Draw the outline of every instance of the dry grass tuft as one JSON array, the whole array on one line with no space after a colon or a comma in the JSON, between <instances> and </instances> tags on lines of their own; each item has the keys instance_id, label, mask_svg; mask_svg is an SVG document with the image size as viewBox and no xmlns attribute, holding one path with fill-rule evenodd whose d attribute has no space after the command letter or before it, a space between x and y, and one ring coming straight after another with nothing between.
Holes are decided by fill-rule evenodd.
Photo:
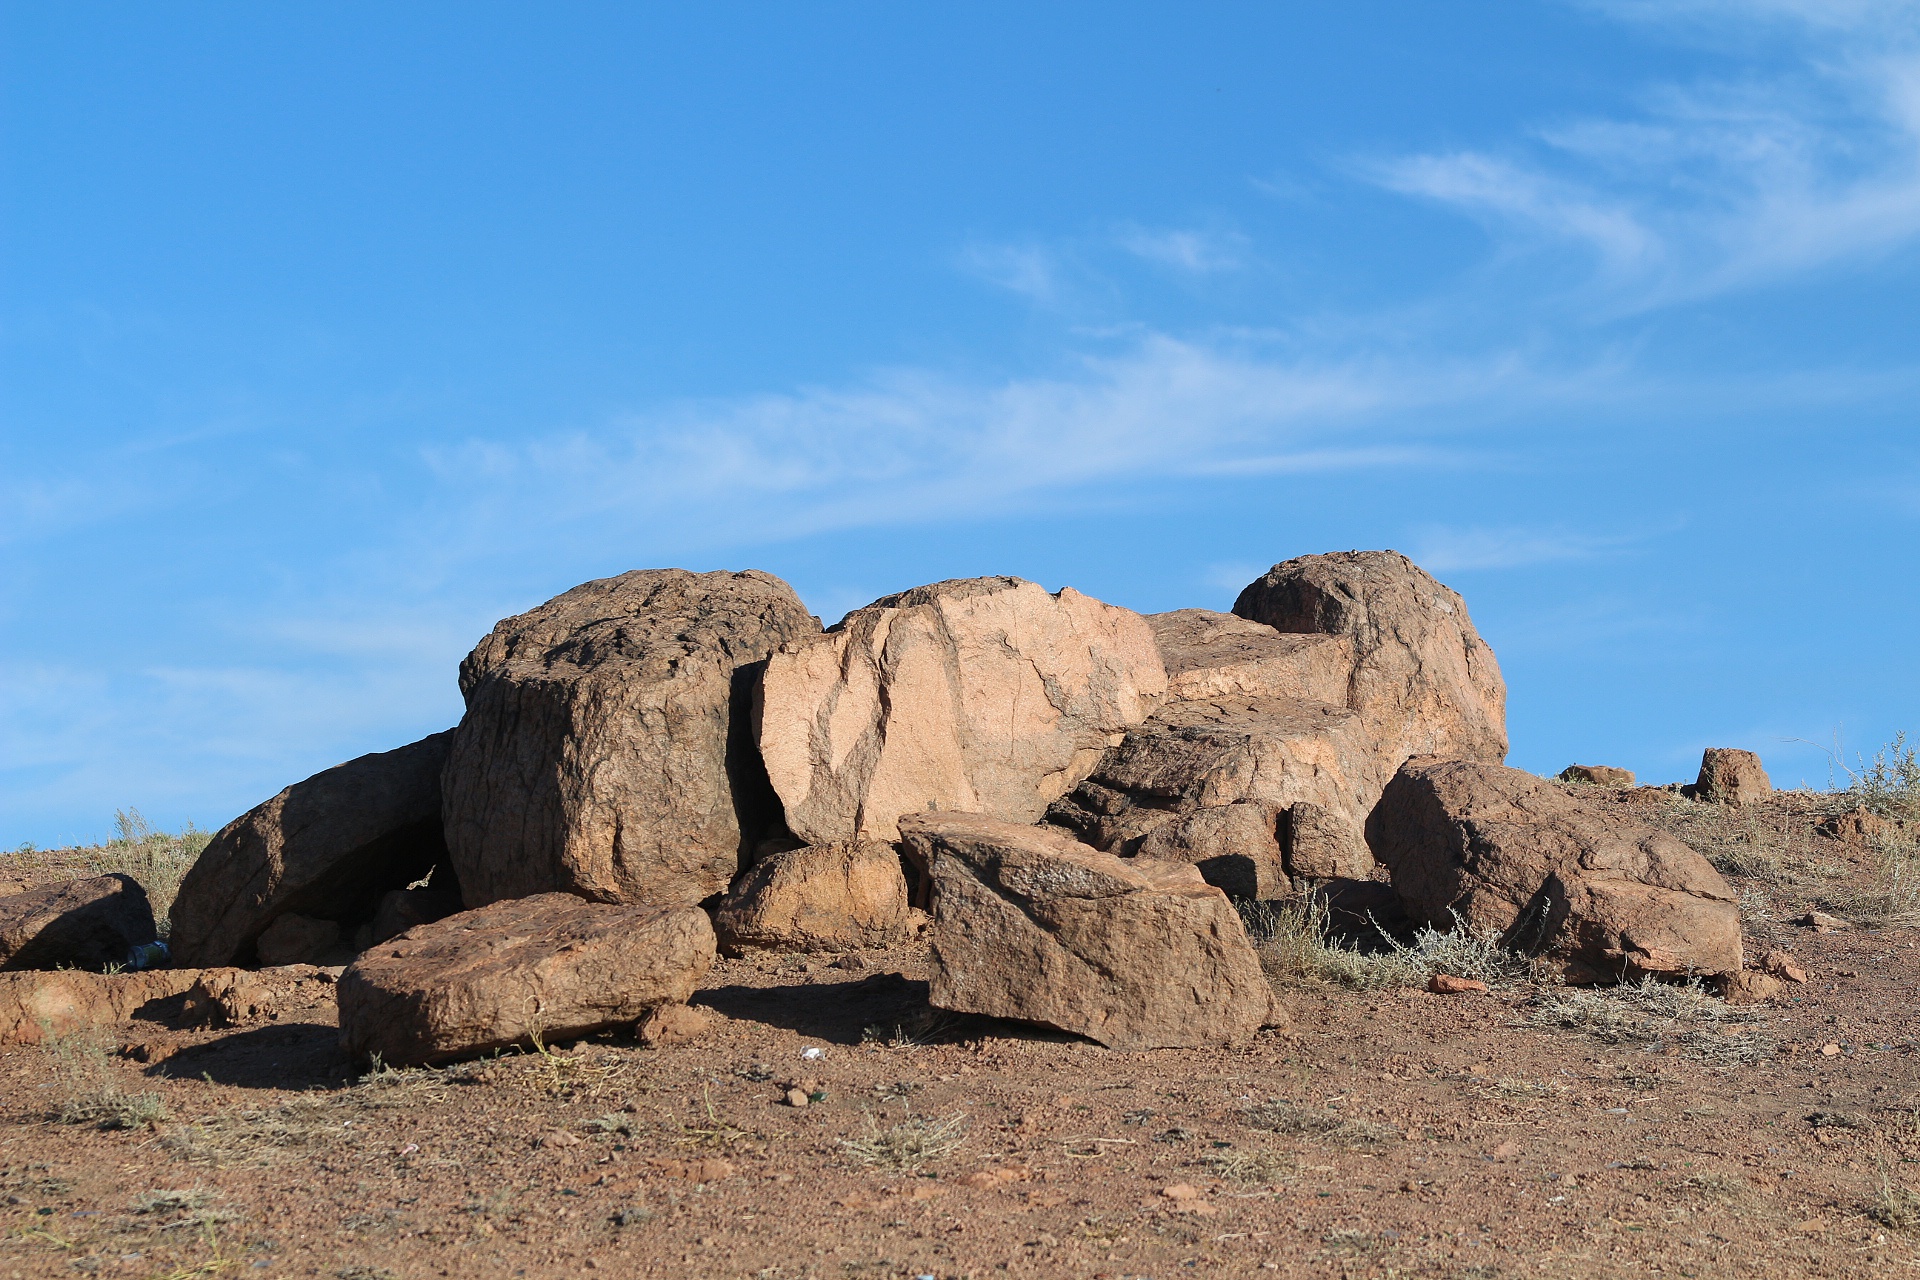
<instances>
[{"instance_id":1,"label":"dry grass tuft","mask_svg":"<svg viewBox=\"0 0 1920 1280\"><path fill-rule=\"evenodd\" d=\"M43 1046L59 1096L55 1119L64 1124L89 1124L105 1130L151 1128L170 1116L158 1093L126 1091L115 1059L113 1043L94 1032L49 1040Z\"/></svg>"},{"instance_id":2,"label":"dry grass tuft","mask_svg":"<svg viewBox=\"0 0 1920 1280\"><path fill-rule=\"evenodd\" d=\"M1247 1126L1286 1136L1308 1137L1354 1146L1379 1144L1399 1140L1403 1135L1395 1127L1343 1116L1322 1108L1307 1107L1284 1101L1273 1101L1248 1109L1241 1118Z\"/></svg>"},{"instance_id":3,"label":"dry grass tuft","mask_svg":"<svg viewBox=\"0 0 1920 1280\"><path fill-rule=\"evenodd\" d=\"M1920 1232L1920 1192L1905 1185L1894 1176L1891 1164L1883 1155L1878 1161L1874 1198L1868 1209L1869 1216L1888 1228L1903 1232Z\"/></svg>"},{"instance_id":4,"label":"dry grass tuft","mask_svg":"<svg viewBox=\"0 0 1920 1280\"><path fill-rule=\"evenodd\" d=\"M870 1113L863 1113L863 1134L857 1138L842 1140L840 1144L857 1162L870 1167L903 1170L914 1169L949 1156L965 1142L969 1126L965 1114L956 1114L944 1120L913 1117L883 1129L879 1127Z\"/></svg>"},{"instance_id":5,"label":"dry grass tuft","mask_svg":"<svg viewBox=\"0 0 1920 1280\"><path fill-rule=\"evenodd\" d=\"M162 939L169 935L169 912L183 878L212 837L190 823L176 835L156 830L136 808L117 810L114 822L116 836L102 844L41 851L26 845L10 856L19 872L35 877L81 878L119 872L133 877L147 893Z\"/></svg>"},{"instance_id":6,"label":"dry grass tuft","mask_svg":"<svg viewBox=\"0 0 1920 1280\"><path fill-rule=\"evenodd\" d=\"M1325 900L1311 895L1303 899L1239 903L1242 917L1268 976L1276 982L1320 981L1360 991L1423 986L1434 974L1476 979L1493 985L1512 983L1530 972L1529 962L1459 922L1451 932L1420 928L1410 944L1403 944L1377 930L1369 947L1351 946L1336 939Z\"/></svg>"},{"instance_id":7,"label":"dry grass tuft","mask_svg":"<svg viewBox=\"0 0 1920 1280\"><path fill-rule=\"evenodd\" d=\"M1272 1185L1295 1171L1295 1163L1289 1156L1269 1151L1225 1151L1203 1157L1198 1163L1216 1177L1245 1184Z\"/></svg>"},{"instance_id":8,"label":"dry grass tuft","mask_svg":"<svg viewBox=\"0 0 1920 1280\"><path fill-rule=\"evenodd\" d=\"M1535 996L1531 1018L1532 1024L1578 1031L1608 1044L1640 1044L1652 1047L1676 1046L1687 1055L1720 1066L1743 1066L1762 1060L1772 1053L1772 1043L1757 1029L1767 1015L1756 1007L1730 1006L1697 983L1671 984L1648 978L1637 984L1598 989L1545 989Z\"/></svg>"}]
</instances>

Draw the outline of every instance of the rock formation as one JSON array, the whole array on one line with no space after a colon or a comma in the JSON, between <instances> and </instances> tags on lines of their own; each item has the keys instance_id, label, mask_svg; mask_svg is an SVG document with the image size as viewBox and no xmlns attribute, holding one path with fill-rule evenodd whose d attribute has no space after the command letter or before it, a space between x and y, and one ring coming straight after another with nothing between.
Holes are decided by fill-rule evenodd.
<instances>
[{"instance_id":1,"label":"rock formation","mask_svg":"<svg viewBox=\"0 0 1920 1280\"><path fill-rule=\"evenodd\" d=\"M156 939L155 920L145 891L131 877L118 873L50 885L0 898L0 969L102 968L128 964L131 950Z\"/></svg>"},{"instance_id":2,"label":"rock formation","mask_svg":"<svg viewBox=\"0 0 1920 1280\"><path fill-rule=\"evenodd\" d=\"M1692 792L1696 798L1707 802L1739 806L1755 802L1771 794L1772 788L1759 756L1751 751L1728 748L1707 748Z\"/></svg>"},{"instance_id":3,"label":"rock formation","mask_svg":"<svg viewBox=\"0 0 1920 1280\"><path fill-rule=\"evenodd\" d=\"M1123 859L1091 849L1060 832L981 815L911 814L900 822L908 854L927 867L933 883L931 1001L936 1007L1039 1023L1083 1035L1114 1048L1196 1047L1240 1042L1279 1017L1259 960L1231 903L1188 865L1151 859Z\"/></svg>"},{"instance_id":4,"label":"rock formation","mask_svg":"<svg viewBox=\"0 0 1920 1280\"><path fill-rule=\"evenodd\" d=\"M897 838L900 815L928 811L980 812L1017 822L1032 822L1090 772L1114 737L1144 719L1165 693L1166 677L1150 627L1140 616L1067 589L1051 595L1034 583L1003 577L942 582L889 597L852 613L830 632L788 646L769 660L754 710L757 741L793 834L808 843Z\"/></svg>"},{"instance_id":5,"label":"rock formation","mask_svg":"<svg viewBox=\"0 0 1920 1280\"><path fill-rule=\"evenodd\" d=\"M818 625L785 582L763 572L697 573L666 569L633 572L584 584L496 626L462 663L459 682L467 704L446 764L444 811L449 852L468 906L563 889L598 901L665 905L694 904L724 891L760 839L780 833L780 814L753 746L748 718L752 684L769 653L819 632Z\"/></svg>"},{"instance_id":6,"label":"rock formation","mask_svg":"<svg viewBox=\"0 0 1920 1280\"><path fill-rule=\"evenodd\" d=\"M338 993L342 1047L357 1060L376 1054L390 1066L446 1062L541 1038L554 1041L637 1021L661 1005L683 1002L694 992L715 958L715 938L706 913L695 907L656 908L591 903L568 894L551 893L498 903L421 926L363 953L341 976Z\"/></svg>"},{"instance_id":7,"label":"rock formation","mask_svg":"<svg viewBox=\"0 0 1920 1280\"><path fill-rule=\"evenodd\" d=\"M1741 934L1736 895L1706 860L1675 837L1639 822L1613 806L1587 804L1523 771L1472 761L1413 760L1388 785L1365 830L1375 856L1390 869L1394 889L1415 921L1446 930L1455 922L1496 937L1506 946L1560 960L1570 982L1616 981L1644 976L1732 975L1741 969Z\"/></svg>"},{"instance_id":8,"label":"rock formation","mask_svg":"<svg viewBox=\"0 0 1920 1280\"><path fill-rule=\"evenodd\" d=\"M221 828L190 869L172 905L170 943L176 963L191 967L251 963L259 936L282 914L304 915L351 927L372 917L382 894L425 876L446 858L440 823L440 775L452 733L443 732L394 751L363 756L299 782Z\"/></svg>"},{"instance_id":9,"label":"rock formation","mask_svg":"<svg viewBox=\"0 0 1920 1280\"><path fill-rule=\"evenodd\" d=\"M856 842L803 848L769 855L747 871L715 911L715 926L721 948L734 953L747 947L800 951L838 951L866 947L881 947L905 940L912 932L907 887L899 854L886 842Z\"/></svg>"}]
</instances>

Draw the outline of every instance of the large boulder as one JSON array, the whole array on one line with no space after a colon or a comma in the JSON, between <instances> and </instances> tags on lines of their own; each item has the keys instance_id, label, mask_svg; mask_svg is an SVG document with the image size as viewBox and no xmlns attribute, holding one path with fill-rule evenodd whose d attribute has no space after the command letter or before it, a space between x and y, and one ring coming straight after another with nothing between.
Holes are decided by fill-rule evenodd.
<instances>
[{"instance_id":1,"label":"large boulder","mask_svg":"<svg viewBox=\"0 0 1920 1280\"><path fill-rule=\"evenodd\" d=\"M0 898L0 969L98 969L128 964L132 950L156 939L155 920L145 891L131 877L117 873L45 886Z\"/></svg>"},{"instance_id":2,"label":"large boulder","mask_svg":"<svg viewBox=\"0 0 1920 1280\"><path fill-rule=\"evenodd\" d=\"M978 815L942 813L907 815L900 824L908 855L926 867L933 883L931 1003L939 1008L1033 1022L1076 1033L1117 1049L1214 1046L1239 1042L1282 1017L1239 917L1225 896L1186 864L1148 859L1125 860L1090 848L1057 831Z\"/></svg>"},{"instance_id":3,"label":"large boulder","mask_svg":"<svg viewBox=\"0 0 1920 1280\"><path fill-rule=\"evenodd\" d=\"M174 1000L191 990L203 975L199 970L170 969L114 974L90 973L78 970L0 972L0 1044L37 1044L127 1021L158 1002Z\"/></svg>"},{"instance_id":4,"label":"large boulder","mask_svg":"<svg viewBox=\"0 0 1920 1280\"><path fill-rule=\"evenodd\" d=\"M366 755L324 771L290 787L230 823L215 835L184 878L171 909L169 943L177 963L191 967L252 963L259 938L281 915L294 914L351 928L371 918L382 895L427 875L446 860L441 831L440 775L452 736L449 730L392 751Z\"/></svg>"},{"instance_id":5,"label":"large boulder","mask_svg":"<svg viewBox=\"0 0 1920 1280\"><path fill-rule=\"evenodd\" d=\"M1056 595L1015 577L946 581L876 601L822 635L790 645L769 660L756 702L755 725L761 753L793 834L810 844L897 838L900 815L933 810L978 812L1029 824L1088 774L1114 737L1143 720L1165 693L1166 675L1151 630L1143 617L1065 588Z\"/></svg>"},{"instance_id":6,"label":"large boulder","mask_svg":"<svg viewBox=\"0 0 1920 1280\"><path fill-rule=\"evenodd\" d=\"M500 902L423 925L365 952L344 972L337 987L342 1048L355 1059L376 1055L390 1065L420 1065L470 1057L513 1045L570 1038L637 1021L662 1005L685 1002L715 959L715 937L706 913L695 907L656 908L592 903L562 892Z\"/></svg>"},{"instance_id":7,"label":"large boulder","mask_svg":"<svg viewBox=\"0 0 1920 1280\"><path fill-rule=\"evenodd\" d=\"M1284 698L1344 705L1353 668L1353 641L1345 635L1291 634L1232 614L1200 609L1186 609L1147 616L1167 672L1169 701L1241 697Z\"/></svg>"},{"instance_id":8,"label":"large boulder","mask_svg":"<svg viewBox=\"0 0 1920 1280\"><path fill-rule=\"evenodd\" d=\"M1365 876L1373 867L1360 834L1362 821L1396 764L1381 756L1359 715L1344 707L1289 699L1240 697L1172 702L1134 729L1102 759L1088 779L1048 810L1048 822L1066 827L1097 848L1124 855L1170 856L1199 865L1210 882L1236 895L1279 897L1281 871L1306 879L1335 874ZM1295 807L1304 805L1299 821L1290 820Z\"/></svg>"},{"instance_id":9,"label":"large boulder","mask_svg":"<svg viewBox=\"0 0 1920 1280\"><path fill-rule=\"evenodd\" d=\"M907 886L900 857L892 845L876 841L799 848L766 856L741 877L714 913L719 945L732 954L748 947L796 951L831 951L888 946L906 939L912 929Z\"/></svg>"},{"instance_id":10,"label":"large boulder","mask_svg":"<svg viewBox=\"0 0 1920 1280\"><path fill-rule=\"evenodd\" d=\"M1416 922L1446 930L1458 921L1511 947L1560 961L1570 982L1601 982L1657 975L1731 975L1741 971L1740 922L1736 894L1704 858L1673 836L1634 819L1617 806L1590 804L1525 772L1476 761L1415 760L1398 772L1368 821L1367 836L1376 857L1390 869L1394 889Z\"/></svg>"},{"instance_id":11,"label":"large boulder","mask_svg":"<svg viewBox=\"0 0 1920 1280\"><path fill-rule=\"evenodd\" d=\"M1343 636L1352 640L1354 659L1344 703L1361 715L1383 755L1394 756L1393 767L1410 757L1427 755L1500 762L1506 755L1505 688L1494 654L1474 629L1462 598L1395 551L1356 551L1302 557L1281 563L1241 592L1232 612L1283 632Z\"/></svg>"},{"instance_id":12,"label":"large boulder","mask_svg":"<svg viewBox=\"0 0 1920 1280\"><path fill-rule=\"evenodd\" d=\"M1773 790L1759 755L1748 750L1729 748L1708 748L1703 753L1703 759L1693 793L1700 800L1739 807L1764 800Z\"/></svg>"},{"instance_id":13,"label":"large boulder","mask_svg":"<svg viewBox=\"0 0 1920 1280\"><path fill-rule=\"evenodd\" d=\"M569 891L595 900L667 906L695 904L724 891L761 839L780 834L780 812L754 748L748 717L753 679L774 649L819 633L819 625L785 582L760 571L699 573L663 568L586 583L497 626L460 665L460 684L468 708L455 734L444 774L445 827L451 859L469 907L549 891Z\"/></svg>"}]
</instances>

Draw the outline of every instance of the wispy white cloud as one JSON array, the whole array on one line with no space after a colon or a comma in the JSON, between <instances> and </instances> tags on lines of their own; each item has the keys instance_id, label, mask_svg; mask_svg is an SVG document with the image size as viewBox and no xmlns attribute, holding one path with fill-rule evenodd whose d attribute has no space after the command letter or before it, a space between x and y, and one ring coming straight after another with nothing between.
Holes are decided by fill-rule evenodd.
<instances>
[{"instance_id":1,"label":"wispy white cloud","mask_svg":"<svg viewBox=\"0 0 1920 1280\"><path fill-rule=\"evenodd\" d=\"M1206 274L1234 270L1244 265L1251 245L1246 237L1236 232L1189 229L1154 230L1137 226L1121 228L1115 239L1119 246L1130 254L1157 265L1192 274Z\"/></svg>"},{"instance_id":2,"label":"wispy white cloud","mask_svg":"<svg viewBox=\"0 0 1920 1280\"><path fill-rule=\"evenodd\" d=\"M1619 551L1641 540L1643 536L1616 536L1585 534L1565 530L1516 527L1427 527L1416 532L1411 557L1433 572L1515 568L1588 559Z\"/></svg>"},{"instance_id":3,"label":"wispy white cloud","mask_svg":"<svg viewBox=\"0 0 1920 1280\"><path fill-rule=\"evenodd\" d=\"M1055 302L1063 293L1064 277L1062 266L1055 251L1039 245L973 244L965 248L959 256L958 263L962 270L994 286L1041 303Z\"/></svg>"}]
</instances>

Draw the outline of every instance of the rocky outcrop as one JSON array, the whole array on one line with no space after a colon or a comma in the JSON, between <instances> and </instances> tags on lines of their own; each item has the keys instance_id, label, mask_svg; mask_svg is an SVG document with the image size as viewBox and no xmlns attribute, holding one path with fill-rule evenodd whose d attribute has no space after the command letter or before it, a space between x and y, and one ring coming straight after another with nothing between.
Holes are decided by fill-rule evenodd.
<instances>
[{"instance_id":1,"label":"rocky outcrop","mask_svg":"<svg viewBox=\"0 0 1920 1280\"><path fill-rule=\"evenodd\" d=\"M201 977L199 970L161 970L113 974L90 973L77 970L0 972L0 1044L36 1044L129 1020L160 1002L172 1000L188 992Z\"/></svg>"},{"instance_id":2,"label":"rocky outcrop","mask_svg":"<svg viewBox=\"0 0 1920 1280\"><path fill-rule=\"evenodd\" d=\"M1239 865L1238 859L1266 860L1271 870L1255 872L1262 897L1284 865L1298 857L1301 876L1316 876L1337 865L1339 874L1364 875L1372 866L1358 835L1362 818L1392 772L1368 737L1359 715L1342 707L1285 699L1240 697L1170 703L1125 736L1073 793L1048 809L1048 822L1071 830L1096 848L1129 856L1173 846L1195 851L1180 857L1201 867L1211 882L1233 894L1245 889L1245 877L1219 878L1204 854L1207 833L1233 833L1238 842L1220 849L1219 871ZM1287 820L1291 809L1302 802L1312 807L1298 823ZM1256 839L1257 827L1271 835Z\"/></svg>"},{"instance_id":3,"label":"rocky outcrop","mask_svg":"<svg viewBox=\"0 0 1920 1280\"><path fill-rule=\"evenodd\" d=\"M1241 921L1226 897L1185 864L1149 859L1122 859L1084 846L1063 833L973 814L913 814L900 820L908 855L927 867L933 883L931 1003L940 1008L1038 1023L1083 1035L1113 1048L1200 1047L1240 1042L1281 1016Z\"/></svg>"},{"instance_id":4,"label":"rocky outcrop","mask_svg":"<svg viewBox=\"0 0 1920 1280\"><path fill-rule=\"evenodd\" d=\"M1294 699L1344 705L1353 665L1353 643L1348 636L1282 633L1271 626L1229 614L1199 609L1188 609L1147 616L1167 672L1170 701L1241 697Z\"/></svg>"},{"instance_id":5,"label":"rocky outcrop","mask_svg":"<svg viewBox=\"0 0 1920 1280\"><path fill-rule=\"evenodd\" d=\"M1619 788L1631 788L1635 786L1636 777L1632 771L1614 766L1573 764L1566 767L1558 776L1561 781L1585 783L1600 786Z\"/></svg>"},{"instance_id":6,"label":"rocky outcrop","mask_svg":"<svg viewBox=\"0 0 1920 1280\"><path fill-rule=\"evenodd\" d=\"M1705 750L1698 777L1693 789L1693 797L1706 802L1740 806L1761 801L1772 793L1770 781L1759 756L1751 751L1727 748L1710 748Z\"/></svg>"},{"instance_id":7,"label":"rocky outcrop","mask_svg":"<svg viewBox=\"0 0 1920 1280\"><path fill-rule=\"evenodd\" d=\"M1634 819L1616 806L1585 803L1525 772L1480 762L1416 760L1404 767L1389 785L1365 828L1375 856L1391 870L1394 889L1415 921L1444 930L1460 923L1499 938L1504 945L1559 960L1570 982L1615 981L1649 975L1731 975L1742 968L1737 896L1706 860L1676 838Z\"/></svg>"},{"instance_id":8,"label":"rocky outcrop","mask_svg":"<svg viewBox=\"0 0 1920 1280\"><path fill-rule=\"evenodd\" d=\"M605 902L687 906L723 892L761 838L780 833L780 813L753 746L748 716L753 680L774 649L819 633L819 626L787 584L764 572L699 573L663 568L586 583L496 626L462 663L459 680L468 707L453 740L444 776L446 840L465 900L471 906L560 889Z\"/></svg>"},{"instance_id":9,"label":"rocky outcrop","mask_svg":"<svg viewBox=\"0 0 1920 1280\"><path fill-rule=\"evenodd\" d=\"M824 635L789 645L769 660L755 704L757 744L793 834L811 844L897 838L900 815L928 811L979 812L1030 823L1089 773L1115 736L1143 720L1165 693L1166 677L1151 630L1140 616L1064 588L1057 595L1015 577L946 581L885 598L853 613Z\"/></svg>"},{"instance_id":10,"label":"rocky outcrop","mask_svg":"<svg viewBox=\"0 0 1920 1280\"><path fill-rule=\"evenodd\" d=\"M131 877L117 873L45 886L0 898L0 969L102 968L127 964L133 949L156 939L155 921L146 893Z\"/></svg>"},{"instance_id":11,"label":"rocky outcrop","mask_svg":"<svg viewBox=\"0 0 1920 1280\"><path fill-rule=\"evenodd\" d=\"M341 976L338 993L342 1047L357 1060L376 1055L391 1066L447 1062L542 1038L553 1041L635 1022L662 1005L686 1002L715 959L715 938L706 913L694 907L656 908L592 903L568 894L550 893L497 903L416 928L361 955Z\"/></svg>"},{"instance_id":12,"label":"rocky outcrop","mask_svg":"<svg viewBox=\"0 0 1920 1280\"><path fill-rule=\"evenodd\" d=\"M440 776L452 734L445 731L397 750L363 756L298 782L218 831L189 871L171 908L170 943L176 962L189 967L252 963L258 938L284 913L331 921L349 930L373 915L381 895L427 875L446 858L441 833Z\"/></svg>"},{"instance_id":13,"label":"rocky outcrop","mask_svg":"<svg viewBox=\"0 0 1920 1280\"><path fill-rule=\"evenodd\" d=\"M831 951L888 946L906 939L912 930L907 886L899 855L892 846L878 841L804 847L767 856L742 876L714 913L719 946L732 954L749 947L795 951Z\"/></svg>"},{"instance_id":14,"label":"rocky outcrop","mask_svg":"<svg viewBox=\"0 0 1920 1280\"><path fill-rule=\"evenodd\" d=\"M1394 768L1407 758L1426 755L1500 762L1506 755L1505 688L1494 654L1476 632L1462 599L1396 551L1354 552L1300 557L1277 565L1239 594L1233 613L1283 632L1348 637L1354 656L1344 703L1362 716L1369 736Z\"/></svg>"}]
</instances>

